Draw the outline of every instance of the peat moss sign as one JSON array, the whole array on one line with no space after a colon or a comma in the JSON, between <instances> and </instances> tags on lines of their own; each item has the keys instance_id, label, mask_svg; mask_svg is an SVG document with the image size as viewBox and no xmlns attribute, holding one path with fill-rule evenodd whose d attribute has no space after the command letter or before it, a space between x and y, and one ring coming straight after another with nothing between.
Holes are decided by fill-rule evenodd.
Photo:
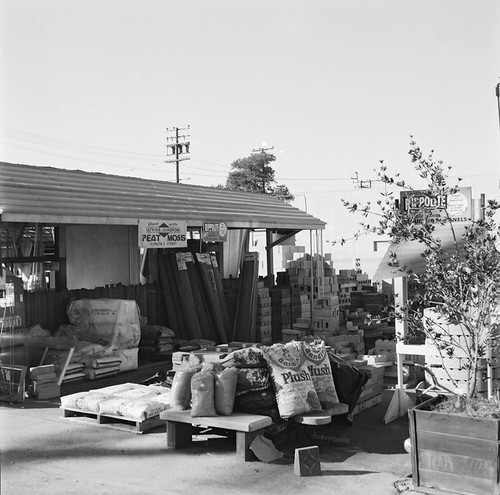
<instances>
[{"instance_id":1,"label":"peat moss sign","mask_svg":"<svg viewBox=\"0 0 500 495\"><path fill-rule=\"evenodd\" d=\"M187 247L187 222L180 220L171 221L157 220L139 220L138 232L139 234L139 247L144 248L168 248Z\"/></svg>"}]
</instances>

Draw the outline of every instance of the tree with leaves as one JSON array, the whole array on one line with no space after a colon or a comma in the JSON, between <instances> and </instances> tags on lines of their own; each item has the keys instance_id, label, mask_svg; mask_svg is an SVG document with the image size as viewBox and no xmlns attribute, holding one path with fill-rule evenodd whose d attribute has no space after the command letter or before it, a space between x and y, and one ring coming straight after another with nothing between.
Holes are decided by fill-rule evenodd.
<instances>
[{"instance_id":1,"label":"tree with leaves","mask_svg":"<svg viewBox=\"0 0 500 495\"><path fill-rule=\"evenodd\" d=\"M396 317L405 320L413 332L423 332L427 342L432 343L439 353L445 369L445 359L459 354L468 372L467 387L467 397L476 396L476 385L485 361L492 359L492 350L498 349L500 335L500 253L498 249L500 230L496 217L500 204L494 200L487 201L482 217L469 222L459 242L454 224L443 200L458 192L458 185L448 186L449 167L445 168L442 162L435 159L432 152L426 157L412 139L409 153L418 175L428 184L424 191L430 204L441 204L441 214L430 213L425 209L402 209L394 196L394 188L411 192L416 190L397 174L390 174L382 161L377 174L378 180L386 184L388 189L376 204L343 202L349 211L360 213L365 218L376 218L375 223L361 222L365 230L390 237L393 246L406 241L419 243L422 247L421 255L425 260L425 271L417 275L410 266L402 266L395 251L391 253L390 265L405 274L423 289L410 294L409 299L395 309ZM451 230L454 248L451 253L443 249L438 229L445 227ZM456 389L458 385L449 371L449 376ZM461 328L459 335L449 329Z\"/></svg>"},{"instance_id":2,"label":"tree with leaves","mask_svg":"<svg viewBox=\"0 0 500 495\"><path fill-rule=\"evenodd\" d=\"M262 151L258 153L254 153L249 156L244 158L236 159L231 165L231 170L227 178L225 186L219 186L234 191L240 191L253 192L273 195L285 201L292 201L294 197L289 190L287 186L276 183L274 170L269 164L276 160L274 155Z\"/></svg>"}]
</instances>

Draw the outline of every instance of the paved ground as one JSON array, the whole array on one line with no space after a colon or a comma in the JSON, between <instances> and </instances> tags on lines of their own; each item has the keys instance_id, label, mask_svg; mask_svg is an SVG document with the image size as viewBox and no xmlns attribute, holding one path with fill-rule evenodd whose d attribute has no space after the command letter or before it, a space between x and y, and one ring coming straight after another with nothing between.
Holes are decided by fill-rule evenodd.
<instances>
[{"instance_id":1,"label":"paved ground","mask_svg":"<svg viewBox=\"0 0 500 495\"><path fill-rule=\"evenodd\" d=\"M47 495L90 494L94 495L217 494L287 494L386 495L401 493L412 494L410 459L402 444L408 436L408 423L406 415L386 425L382 421L392 392L385 390L383 403L357 415L352 426L325 426L315 431L315 441L309 429L306 433L292 430L282 439L285 458L272 463L238 461L234 454L234 444L226 438L212 438L200 437L193 447L183 451L166 450L165 428L157 428L143 435L120 431L86 421L62 418L58 401L26 402L12 405L4 404L0 407L1 495L19 495L28 494ZM316 444L320 446L322 475L314 477L300 477L294 474L293 457L294 447Z\"/></svg>"}]
</instances>

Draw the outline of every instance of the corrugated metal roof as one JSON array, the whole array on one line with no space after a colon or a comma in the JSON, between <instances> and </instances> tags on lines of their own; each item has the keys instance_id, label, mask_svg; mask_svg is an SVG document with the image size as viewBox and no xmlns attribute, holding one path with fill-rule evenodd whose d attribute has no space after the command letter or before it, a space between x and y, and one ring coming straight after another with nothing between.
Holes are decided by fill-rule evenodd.
<instances>
[{"instance_id":1,"label":"corrugated metal roof","mask_svg":"<svg viewBox=\"0 0 500 495\"><path fill-rule=\"evenodd\" d=\"M425 270L425 259L421 254L425 250L425 246L421 243L414 241L409 241L394 245L390 245L387 250L375 273L373 280L377 281L405 276L406 274L397 267L392 267L388 264L393 261L391 257L391 253L396 253L400 268L406 266L410 268L417 274L422 274ZM440 239L443 250L450 256L456 252L455 239L459 249L463 246L464 242L462 237L465 232L466 223L458 223L454 224L455 238L449 225L440 226L436 226L435 237Z\"/></svg>"},{"instance_id":2,"label":"corrugated metal roof","mask_svg":"<svg viewBox=\"0 0 500 495\"><path fill-rule=\"evenodd\" d=\"M266 228L280 230L308 230L325 229L325 222L270 195L231 191L208 187L71 170L0 162L0 210L2 221L19 222L137 225L139 219L186 220L189 227L200 227L203 221L210 220L224 221L229 228Z\"/></svg>"}]
</instances>

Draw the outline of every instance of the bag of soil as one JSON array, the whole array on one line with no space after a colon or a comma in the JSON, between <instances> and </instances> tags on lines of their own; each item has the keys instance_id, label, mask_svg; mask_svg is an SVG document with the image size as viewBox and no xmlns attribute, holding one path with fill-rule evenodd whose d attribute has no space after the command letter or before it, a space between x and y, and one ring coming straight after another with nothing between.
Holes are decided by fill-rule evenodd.
<instances>
[{"instance_id":1,"label":"bag of soil","mask_svg":"<svg viewBox=\"0 0 500 495\"><path fill-rule=\"evenodd\" d=\"M202 369L202 370L194 374L191 379L191 394L192 400L191 413L191 417L218 416L215 407L215 385L214 372Z\"/></svg>"},{"instance_id":2,"label":"bag of soil","mask_svg":"<svg viewBox=\"0 0 500 495\"><path fill-rule=\"evenodd\" d=\"M237 379L237 372L236 368L226 368L219 373L215 373L215 409L218 414L228 416L232 414L233 410L236 391Z\"/></svg>"},{"instance_id":3,"label":"bag of soil","mask_svg":"<svg viewBox=\"0 0 500 495\"><path fill-rule=\"evenodd\" d=\"M322 410L321 405L312 380L309 370L305 361L301 343L296 341L292 341L285 344L279 343L262 349L269 368L275 390L278 407L281 417L285 418L309 412Z\"/></svg>"},{"instance_id":4,"label":"bag of soil","mask_svg":"<svg viewBox=\"0 0 500 495\"><path fill-rule=\"evenodd\" d=\"M339 399L336 390L331 367L325 344L323 340L316 340L313 342L302 341L302 345L308 369L311 375L314 386L319 398L321 405L325 410L330 408L339 403Z\"/></svg>"},{"instance_id":5,"label":"bag of soil","mask_svg":"<svg viewBox=\"0 0 500 495\"><path fill-rule=\"evenodd\" d=\"M185 370L180 370L175 373L172 383L171 392L171 408L177 410L183 410L188 409L191 401L191 382L193 375L200 369L198 368L190 367Z\"/></svg>"}]
</instances>

